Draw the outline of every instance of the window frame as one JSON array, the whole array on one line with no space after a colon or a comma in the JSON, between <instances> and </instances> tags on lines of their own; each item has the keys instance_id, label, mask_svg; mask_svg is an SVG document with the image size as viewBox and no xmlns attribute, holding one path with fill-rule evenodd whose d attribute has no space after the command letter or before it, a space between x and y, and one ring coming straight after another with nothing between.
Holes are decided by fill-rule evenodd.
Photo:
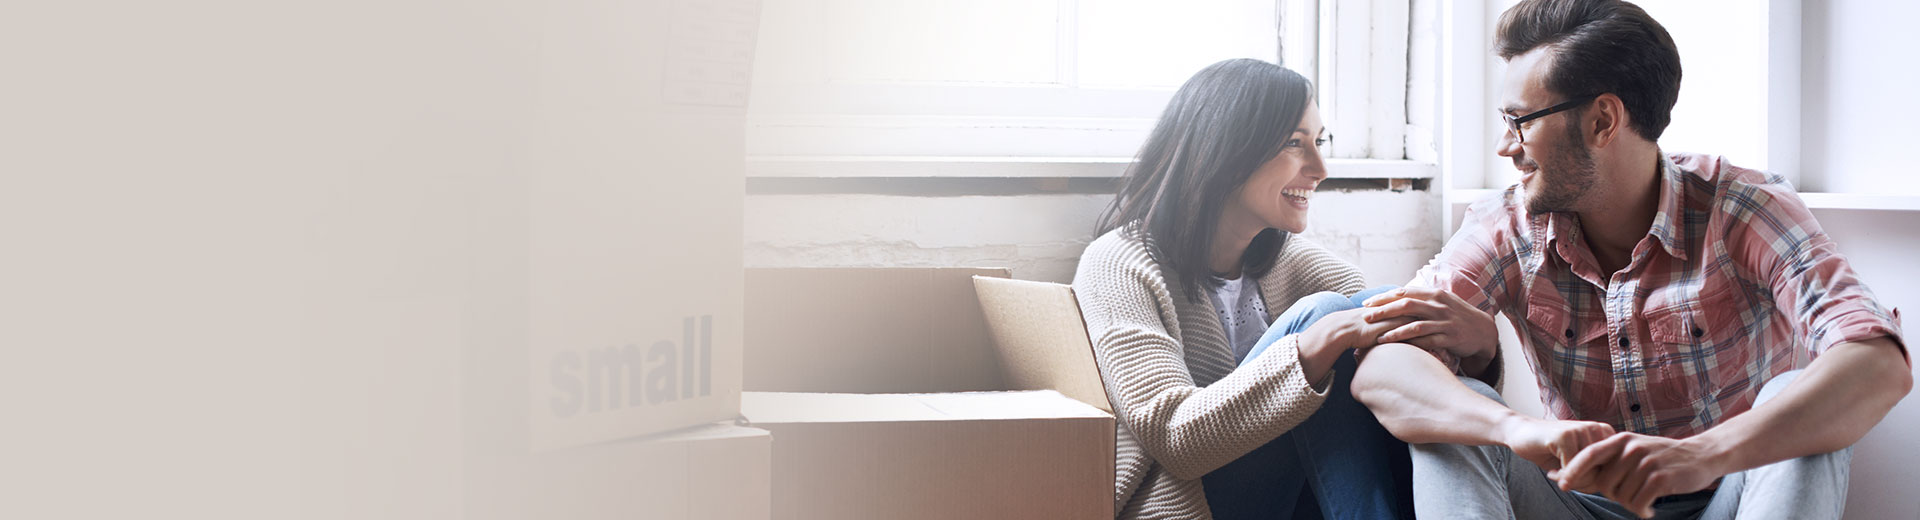
<instances>
[{"instance_id":1,"label":"window frame","mask_svg":"<svg viewBox=\"0 0 1920 520\"><path fill-rule=\"evenodd\" d=\"M1051 177L1118 176L1156 120L1140 116L1145 105L1155 117L1173 93L1171 89L1078 88L995 88L947 84L891 85L779 85L757 89L748 117L748 177L870 177L897 165L895 176ZM1275 0L1275 54L1320 85L1319 78L1337 78L1336 84L1367 85L1366 89L1343 91L1321 89L1323 116L1335 138L1329 157L1339 178L1433 178L1439 174L1429 151L1426 161L1405 161L1408 154L1408 18L1412 0L1369 0L1343 3L1332 0ZM831 111L846 107L847 114L799 113L792 108L822 101ZM1060 0L1062 17L1074 11L1079 0ZM1398 11L1385 23L1374 23L1373 13ZM1073 52L1071 46L1061 45L1063 56ZM1065 29L1060 38L1074 38Z\"/></svg>"}]
</instances>

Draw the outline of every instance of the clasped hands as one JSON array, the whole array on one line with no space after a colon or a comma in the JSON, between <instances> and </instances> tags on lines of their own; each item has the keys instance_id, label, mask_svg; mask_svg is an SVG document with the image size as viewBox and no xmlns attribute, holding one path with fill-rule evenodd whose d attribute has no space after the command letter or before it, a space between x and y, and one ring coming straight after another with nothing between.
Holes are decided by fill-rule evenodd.
<instances>
[{"instance_id":1,"label":"clasped hands","mask_svg":"<svg viewBox=\"0 0 1920 520\"><path fill-rule=\"evenodd\" d=\"M1500 436L1515 453L1545 470L1548 478L1555 480L1561 489L1605 496L1642 517L1652 517L1654 500L1660 497L1703 490L1726 472L1718 468L1711 449L1692 439L1677 439L1626 432L1616 432L1607 423L1539 419L1517 415L1502 423Z\"/></svg>"}]
</instances>

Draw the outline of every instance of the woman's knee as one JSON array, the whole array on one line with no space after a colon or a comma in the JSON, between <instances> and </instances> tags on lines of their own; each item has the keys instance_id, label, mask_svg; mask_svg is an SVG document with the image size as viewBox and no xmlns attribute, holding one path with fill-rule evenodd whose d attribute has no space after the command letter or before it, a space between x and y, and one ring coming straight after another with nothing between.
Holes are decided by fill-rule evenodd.
<instances>
[{"instance_id":1,"label":"woman's knee","mask_svg":"<svg viewBox=\"0 0 1920 520\"><path fill-rule=\"evenodd\" d=\"M1287 311L1288 314L1303 313L1315 318L1358 307L1348 297L1332 291L1324 291L1301 298Z\"/></svg>"},{"instance_id":2,"label":"woman's knee","mask_svg":"<svg viewBox=\"0 0 1920 520\"><path fill-rule=\"evenodd\" d=\"M1363 290L1354 295L1348 299L1357 306L1362 306L1366 300L1374 296L1394 290L1399 288L1399 286L1393 285L1385 285Z\"/></svg>"}]
</instances>

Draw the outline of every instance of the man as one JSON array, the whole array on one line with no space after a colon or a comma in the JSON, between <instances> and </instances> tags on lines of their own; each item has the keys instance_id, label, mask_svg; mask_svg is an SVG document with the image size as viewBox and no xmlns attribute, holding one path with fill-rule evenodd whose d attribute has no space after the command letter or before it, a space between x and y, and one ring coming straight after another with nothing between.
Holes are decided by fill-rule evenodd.
<instances>
[{"instance_id":1,"label":"man","mask_svg":"<svg viewBox=\"0 0 1920 520\"><path fill-rule=\"evenodd\" d=\"M1413 315L1423 320L1383 335L1357 371L1353 393L1414 451L1416 513L1423 518L1603 518L1642 517L1839 518L1846 493L1850 447L1911 389L1911 367L1895 316L1878 304L1788 185L1778 177L1735 167L1718 157L1663 153L1657 142L1677 98L1681 74L1678 53L1667 31L1634 4L1616 0L1525 0L1503 14L1497 30L1498 53L1508 62L1501 111L1508 125L1497 150L1523 172L1519 185L1470 207L1462 228L1405 289L1370 300L1374 320ZM1516 327L1554 421L1523 417L1498 402L1498 348L1491 313L1505 313ZM1457 362L1459 378L1427 351Z\"/></svg>"}]
</instances>

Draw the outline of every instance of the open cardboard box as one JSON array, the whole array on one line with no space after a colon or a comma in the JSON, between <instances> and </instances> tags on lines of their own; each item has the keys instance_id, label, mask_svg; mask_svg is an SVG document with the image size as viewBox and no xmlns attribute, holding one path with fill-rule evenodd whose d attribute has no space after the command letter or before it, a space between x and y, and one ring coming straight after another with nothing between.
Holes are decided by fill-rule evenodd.
<instances>
[{"instance_id":1,"label":"open cardboard box","mask_svg":"<svg viewBox=\"0 0 1920 520\"><path fill-rule=\"evenodd\" d=\"M901 518L1109 518L1113 517L1114 423L1071 288L1058 284L1009 280L1006 269L950 268L776 268L747 270L745 374L742 413L751 425L774 432L773 512L781 519Z\"/></svg>"},{"instance_id":2,"label":"open cardboard box","mask_svg":"<svg viewBox=\"0 0 1920 520\"><path fill-rule=\"evenodd\" d=\"M757 268L745 270L745 391L886 393L1004 390L1000 367L974 289L973 277L1007 278L1007 268Z\"/></svg>"},{"instance_id":3,"label":"open cardboard box","mask_svg":"<svg viewBox=\"0 0 1920 520\"><path fill-rule=\"evenodd\" d=\"M913 519L1109 519L1113 517L1114 423L1111 415L1053 391L913 394L742 393L742 413L753 426L774 433L773 510L775 519Z\"/></svg>"}]
</instances>

